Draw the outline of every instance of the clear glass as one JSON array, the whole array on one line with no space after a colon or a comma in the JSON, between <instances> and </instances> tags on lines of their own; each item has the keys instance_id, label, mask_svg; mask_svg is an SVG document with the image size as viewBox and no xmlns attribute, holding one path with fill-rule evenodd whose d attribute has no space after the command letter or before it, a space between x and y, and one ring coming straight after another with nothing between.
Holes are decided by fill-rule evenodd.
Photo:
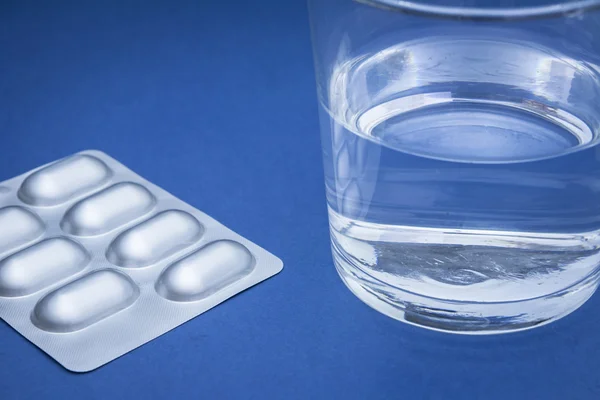
<instances>
[{"instance_id":1,"label":"clear glass","mask_svg":"<svg viewBox=\"0 0 600 400\"><path fill-rule=\"evenodd\" d=\"M334 262L344 282L361 299L379 311L403 321L433 329L463 333L495 333L526 329L547 323L574 311L594 293L600 279L600 0L557 3L549 0L434 0L412 1L390 0L309 0L320 113L325 175Z\"/></svg>"}]
</instances>

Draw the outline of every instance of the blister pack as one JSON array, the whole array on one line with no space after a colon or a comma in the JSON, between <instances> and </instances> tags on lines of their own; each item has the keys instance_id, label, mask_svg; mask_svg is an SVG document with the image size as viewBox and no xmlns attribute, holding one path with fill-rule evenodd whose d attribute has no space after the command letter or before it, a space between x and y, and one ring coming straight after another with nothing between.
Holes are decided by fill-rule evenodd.
<instances>
[{"instance_id":1,"label":"blister pack","mask_svg":"<svg viewBox=\"0 0 600 400\"><path fill-rule=\"evenodd\" d=\"M208 310L234 295L278 273L283 267L281 260L203 213L142 178L106 154L96 151L84 151L0 183L0 317L21 334L69 370L79 372L92 370L128 352Z\"/></svg>"}]
</instances>

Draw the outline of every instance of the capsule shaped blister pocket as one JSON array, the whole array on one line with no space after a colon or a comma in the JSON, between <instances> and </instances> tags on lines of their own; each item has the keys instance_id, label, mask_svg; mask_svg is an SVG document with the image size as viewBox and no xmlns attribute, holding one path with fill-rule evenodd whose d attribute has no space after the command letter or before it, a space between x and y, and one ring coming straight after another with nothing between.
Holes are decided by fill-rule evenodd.
<instances>
[{"instance_id":1,"label":"capsule shaped blister pocket","mask_svg":"<svg viewBox=\"0 0 600 400\"><path fill-rule=\"evenodd\" d=\"M0 183L0 318L68 369L77 372L92 370L126 353L206 311L232 296L278 273L283 265L279 259L201 212L140 177L106 154L95 151L84 151Z\"/></svg>"}]
</instances>

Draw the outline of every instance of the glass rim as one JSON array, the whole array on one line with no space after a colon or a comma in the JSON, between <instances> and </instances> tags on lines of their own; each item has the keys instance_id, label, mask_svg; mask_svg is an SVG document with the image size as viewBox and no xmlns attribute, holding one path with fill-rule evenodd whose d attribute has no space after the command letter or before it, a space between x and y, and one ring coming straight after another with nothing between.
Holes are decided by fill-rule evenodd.
<instances>
[{"instance_id":1,"label":"glass rim","mask_svg":"<svg viewBox=\"0 0 600 400\"><path fill-rule=\"evenodd\" d=\"M433 5L420 3L408 0L354 0L360 3L402 12L406 12L438 17L461 19L479 19L496 20L527 19L548 17L565 15L587 11L596 8L600 8L600 0L591 0L563 1L559 0L555 4L527 7L511 7L491 8Z\"/></svg>"}]
</instances>

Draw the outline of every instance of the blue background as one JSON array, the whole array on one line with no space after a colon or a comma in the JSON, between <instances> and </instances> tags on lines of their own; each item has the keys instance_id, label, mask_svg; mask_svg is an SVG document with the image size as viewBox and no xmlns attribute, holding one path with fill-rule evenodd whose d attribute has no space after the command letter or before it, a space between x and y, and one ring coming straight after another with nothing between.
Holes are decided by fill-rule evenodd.
<instances>
[{"instance_id":1,"label":"blue background","mask_svg":"<svg viewBox=\"0 0 600 400\"><path fill-rule=\"evenodd\" d=\"M553 324L527 332L489 337L466 337L430 332L400 323L371 310L346 290L333 267L330 253L318 129L316 98L306 7L303 0L259 1L90 2L86 3L0 1L0 181L72 153L91 148L103 150L142 175L284 259L283 272L180 327L87 375L69 373L6 325L0 322L0 399L53 398L119 399L124 398L206 398L497 399L600 399L600 295L596 295L578 311Z\"/></svg>"}]
</instances>

